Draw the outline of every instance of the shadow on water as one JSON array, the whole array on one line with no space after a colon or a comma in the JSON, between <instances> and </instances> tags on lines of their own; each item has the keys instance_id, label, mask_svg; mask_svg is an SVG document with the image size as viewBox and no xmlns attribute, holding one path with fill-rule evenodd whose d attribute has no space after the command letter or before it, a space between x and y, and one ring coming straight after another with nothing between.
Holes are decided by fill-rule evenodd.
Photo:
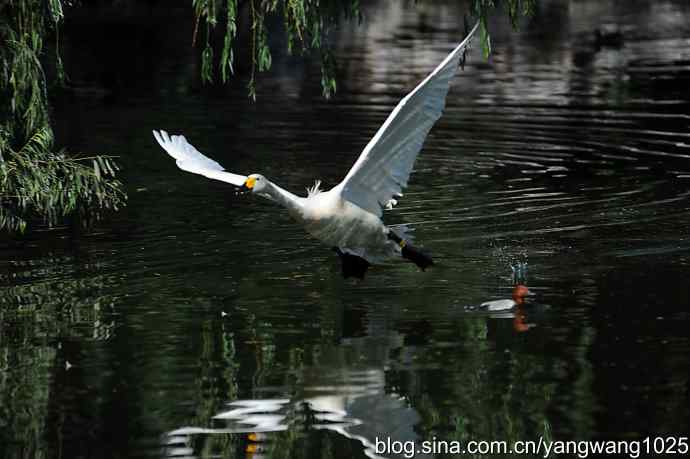
<instances>
[{"instance_id":1,"label":"shadow on water","mask_svg":"<svg viewBox=\"0 0 690 459\"><path fill-rule=\"evenodd\" d=\"M397 101L444 56L461 33L462 6L448 3L402 8L395 2L370 2L362 26L344 25L334 37L341 74L335 100L322 101L317 63L275 52L273 70L259 81L257 104L247 101L243 70L229 87L200 88L196 51L189 46L193 22L188 10L162 7L76 9L65 27L64 57L74 89L54 101L59 138L72 149L120 155L130 195L130 207L85 235L62 228L37 232L19 243L3 243L0 306L0 457L367 457L377 436L402 441L442 440L641 439L648 435L678 435L688 431L688 321L690 137L690 57L690 10L684 1L616 2L551 0L541 2L535 17L517 32L498 19L493 25L494 56L485 63L476 48L450 91L446 112L430 135L404 199L386 216L387 222L414 224L417 238L441 263L424 274L403 263L374 268L364 283L342 282L335 257L267 203L234 195L225 186L180 172L150 139L153 128L183 131L194 144L235 172L260 172L295 192L321 178L328 187L338 182ZM510 296L516 265L529 267L521 275L535 295L523 310L500 315L468 310L467 306Z\"/></svg>"}]
</instances>

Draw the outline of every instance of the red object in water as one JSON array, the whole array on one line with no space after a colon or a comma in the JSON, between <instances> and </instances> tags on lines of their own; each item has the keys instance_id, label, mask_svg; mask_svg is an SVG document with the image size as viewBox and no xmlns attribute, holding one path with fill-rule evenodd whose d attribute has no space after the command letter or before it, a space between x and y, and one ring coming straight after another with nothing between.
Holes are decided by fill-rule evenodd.
<instances>
[{"instance_id":1,"label":"red object in water","mask_svg":"<svg viewBox=\"0 0 690 459\"><path fill-rule=\"evenodd\" d=\"M524 303L524 299L529 295L529 289L525 285L519 284L514 287L512 295L513 299L518 307ZM529 330L530 326L524 322L525 316L523 312L518 308L515 314L513 321L513 327L516 332L525 332Z\"/></svg>"},{"instance_id":2,"label":"red object in water","mask_svg":"<svg viewBox=\"0 0 690 459\"><path fill-rule=\"evenodd\" d=\"M518 283L513 290L512 297L516 304L520 305L524 304L524 300L529 294L529 289L524 285Z\"/></svg>"}]
</instances>

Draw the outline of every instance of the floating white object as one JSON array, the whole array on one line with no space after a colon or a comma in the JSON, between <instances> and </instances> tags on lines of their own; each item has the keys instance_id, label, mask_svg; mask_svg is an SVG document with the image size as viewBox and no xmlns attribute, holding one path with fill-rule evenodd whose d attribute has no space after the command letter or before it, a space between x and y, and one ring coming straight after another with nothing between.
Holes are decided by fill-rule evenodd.
<instances>
[{"instance_id":1,"label":"floating white object","mask_svg":"<svg viewBox=\"0 0 690 459\"><path fill-rule=\"evenodd\" d=\"M525 298L531 294L526 286L519 284L514 287L511 299L500 299L482 303L478 308L491 312L497 312L510 310L525 303Z\"/></svg>"},{"instance_id":2,"label":"floating white object","mask_svg":"<svg viewBox=\"0 0 690 459\"><path fill-rule=\"evenodd\" d=\"M492 312L504 311L513 309L517 304L513 299L499 299L501 300L496 300L483 303L480 306L480 308Z\"/></svg>"}]
</instances>

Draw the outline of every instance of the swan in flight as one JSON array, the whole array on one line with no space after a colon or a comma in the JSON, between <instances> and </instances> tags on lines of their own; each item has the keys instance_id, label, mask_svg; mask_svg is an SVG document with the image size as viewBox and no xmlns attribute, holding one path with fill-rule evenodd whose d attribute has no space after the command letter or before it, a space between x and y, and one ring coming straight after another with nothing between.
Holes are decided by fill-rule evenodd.
<instances>
[{"instance_id":1,"label":"swan in flight","mask_svg":"<svg viewBox=\"0 0 690 459\"><path fill-rule=\"evenodd\" d=\"M466 48L479 25L475 25L465 39L415 88L401 100L365 148L342 182L328 191L320 191L318 182L309 190L307 197L299 197L273 183L260 174L240 175L228 172L217 162L204 156L182 136L170 136L164 131L153 131L153 135L163 149L171 155L180 169L229 183L275 202L286 208L291 216L303 225L308 233L334 249L341 258L344 277L357 277L361 279L370 265L394 257L401 257L413 262L423 270L432 265L433 261L429 255L411 244L406 231L387 227L382 220L382 211L393 207L402 195L402 189L406 187L416 159L431 128L441 116L450 84L459 66L463 65Z\"/></svg>"}]
</instances>

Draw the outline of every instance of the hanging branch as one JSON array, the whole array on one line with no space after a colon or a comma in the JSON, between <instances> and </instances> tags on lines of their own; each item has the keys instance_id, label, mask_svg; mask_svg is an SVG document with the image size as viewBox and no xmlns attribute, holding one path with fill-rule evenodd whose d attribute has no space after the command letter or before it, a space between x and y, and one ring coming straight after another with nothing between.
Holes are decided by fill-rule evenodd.
<instances>
[{"instance_id":1,"label":"hanging branch","mask_svg":"<svg viewBox=\"0 0 690 459\"><path fill-rule=\"evenodd\" d=\"M206 46L202 52L202 82L211 83L214 75L213 56L208 40L217 24L216 18L220 17L223 9L225 14L225 27L222 50L217 66L224 84L234 72L234 62L235 56L233 49L237 36L240 10L244 4L248 5L250 39L250 76L248 84L249 98L256 99L256 83L257 75L270 69L272 64L272 55L268 43L268 31L266 20L268 15L282 15L286 30L289 53L317 50L321 52L322 83L324 90L324 96L328 97L335 92L335 60L327 43L326 37L331 27L343 17L350 19L354 17L361 18L359 11L359 0L340 1L334 0L246 0L242 2L235 0L226 0L223 4L212 0L192 0L197 22L192 40L196 44L199 21L206 21Z\"/></svg>"},{"instance_id":2,"label":"hanging branch","mask_svg":"<svg viewBox=\"0 0 690 459\"><path fill-rule=\"evenodd\" d=\"M221 80L224 84L233 72L234 55L233 50L238 31L239 15L243 5L248 4L251 61L248 88L249 98L256 99L256 75L270 69L272 60L268 44L267 15L282 15L287 38L287 49L290 54L297 52L301 54L314 50L319 51L321 63L321 81L324 97L329 98L336 90L336 64L328 38L331 29L342 20L362 20L359 0L246 0L238 4L238 0L193 0L196 22L192 40L195 44L200 20L206 21L206 45L202 53L202 82L212 83L214 72L212 50L208 40L217 24L217 19L225 9L225 27L222 52L217 66L221 74ZM517 27L520 17L533 14L537 0L472 0L469 11L480 23L480 39L484 57L488 58L491 52L491 43L487 20L496 9L504 7L507 11L513 26Z\"/></svg>"},{"instance_id":3,"label":"hanging branch","mask_svg":"<svg viewBox=\"0 0 690 459\"><path fill-rule=\"evenodd\" d=\"M126 198L121 184L115 177L118 167L111 157L99 156L76 158L61 150L56 151L50 121L46 79L41 61L44 40L52 30L56 35L58 83L65 79L59 54L58 27L63 18L62 3L58 0L22 0L0 4L0 69L0 229L23 232L31 221L41 219L48 225L55 225L68 216L78 214L86 221L97 219L103 210L116 210L125 204Z\"/></svg>"}]
</instances>

